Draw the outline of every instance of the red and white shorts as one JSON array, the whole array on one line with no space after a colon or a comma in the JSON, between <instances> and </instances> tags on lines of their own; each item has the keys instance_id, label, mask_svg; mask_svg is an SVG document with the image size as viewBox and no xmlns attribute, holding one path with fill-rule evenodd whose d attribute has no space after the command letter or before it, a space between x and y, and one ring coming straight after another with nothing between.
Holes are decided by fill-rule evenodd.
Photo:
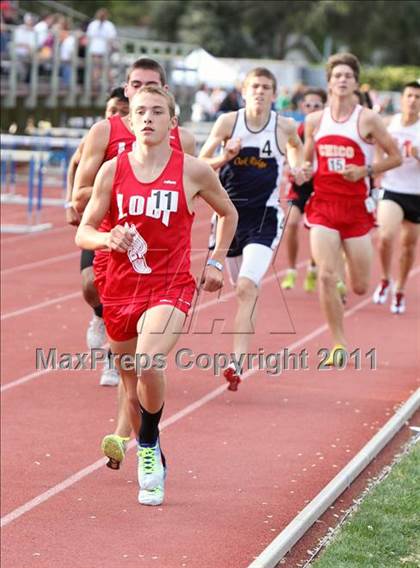
<instances>
[{"instance_id":1,"label":"red and white shorts","mask_svg":"<svg viewBox=\"0 0 420 568\"><path fill-rule=\"evenodd\" d=\"M186 285L166 290L153 290L147 295L143 293L141 297L132 298L123 304L116 304L111 301L103 301L104 308L103 313L107 333L110 339L114 341L126 341L138 336L137 324L142 315L151 308L160 305L168 305L178 309L187 315L191 306L196 288L194 281Z\"/></svg>"},{"instance_id":2,"label":"red and white shorts","mask_svg":"<svg viewBox=\"0 0 420 568\"><path fill-rule=\"evenodd\" d=\"M325 227L334 230L338 232L342 240L363 236L369 233L372 228L376 225L374 215L366 210L365 202L363 198L359 199L338 198L332 197L327 199L313 194L306 205L305 212L305 225L309 228L319 226Z\"/></svg>"}]
</instances>

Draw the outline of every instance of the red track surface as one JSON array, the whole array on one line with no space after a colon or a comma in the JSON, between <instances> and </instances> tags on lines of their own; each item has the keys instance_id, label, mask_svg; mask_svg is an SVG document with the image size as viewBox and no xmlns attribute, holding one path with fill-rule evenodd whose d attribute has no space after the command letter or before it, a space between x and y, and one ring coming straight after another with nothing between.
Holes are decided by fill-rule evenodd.
<instances>
[{"instance_id":1,"label":"red track surface","mask_svg":"<svg viewBox=\"0 0 420 568\"><path fill-rule=\"evenodd\" d=\"M331 346L316 296L302 292L302 269L297 289L282 295L275 270L267 276L259 306L259 319L251 350L269 353L288 347L292 352L308 351L309 370L291 371L272 377L261 371L254 372L234 394L224 389L222 380L203 370L179 371L171 361L162 443L168 458L169 472L164 506L156 508L141 507L137 502L135 451L130 450L119 473L103 467L99 446L102 436L113 429L117 390L98 386L98 371L70 371L35 372L35 347L57 347L60 352L85 351L85 329L91 314L80 295L78 259L73 242L74 230L63 226L63 210L49 208L43 218L55 222L53 231L27 236L4 235L2 241L2 390L2 460L2 476L3 560L3 568L60 567L100 568L146 566L164 568L245 568L286 525L359 450L418 386L419 267L412 275L408 287L408 312L403 316L391 316L388 307L373 306L369 299L350 295L346 323L350 346L362 350L362 369L317 371L319 348ZM209 294L202 294L189 332L179 340L176 350L188 346L195 354L229 352L235 301L228 283L221 299ZM193 243L196 248L205 247L207 236L206 210L199 210ZM17 222L24 218L21 207L3 206L4 221ZM371 370L364 354L377 347L378 370ZM278 272L285 268L283 246L274 264ZM194 273L199 274L203 258L196 252L193 263ZM302 260L307 257L307 235L302 231ZM379 271L375 265L375 284ZM189 406L199 401L199 408Z\"/></svg>"}]
</instances>

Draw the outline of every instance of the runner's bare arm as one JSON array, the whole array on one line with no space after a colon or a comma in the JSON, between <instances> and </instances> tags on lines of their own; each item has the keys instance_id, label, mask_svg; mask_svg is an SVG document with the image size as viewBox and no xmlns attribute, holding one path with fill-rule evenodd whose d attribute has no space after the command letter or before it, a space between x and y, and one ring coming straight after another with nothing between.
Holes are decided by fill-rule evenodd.
<instances>
[{"instance_id":1,"label":"runner's bare arm","mask_svg":"<svg viewBox=\"0 0 420 568\"><path fill-rule=\"evenodd\" d=\"M304 160L303 145L301 140L297 132L297 126L294 120L289 119L287 125L286 129L287 141L286 145L287 159L289 164L292 169L301 168L303 164Z\"/></svg>"},{"instance_id":2,"label":"runner's bare arm","mask_svg":"<svg viewBox=\"0 0 420 568\"><path fill-rule=\"evenodd\" d=\"M385 130L387 137L386 143L388 143L388 145L391 140L392 145L397 152L399 157L401 157L398 147L396 143L389 133L387 129L391 121L391 117L386 117L380 120L379 129L380 129L378 134L371 134L375 139L375 148L374 167L375 175L387 170L381 170L380 165L378 168L378 164L386 158L386 154L390 157L389 153L380 141L383 136L384 135L380 133ZM403 162L401 162L386 169L390 169L393 167L398 167ZM380 118L375 112L374 118ZM379 135L381 138L377 138Z\"/></svg>"},{"instance_id":3,"label":"runner's bare arm","mask_svg":"<svg viewBox=\"0 0 420 568\"><path fill-rule=\"evenodd\" d=\"M298 133L296 122L292 119L282 117L278 116L277 123L277 140L283 139L286 143L286 151L287 159L290 169L290 173L297 185L300 185L309 180L312 176L312 165L310 161L304 162L304 149L301 138Z\"/></svg>"},{"instance_id":4,"label":"runner's bare arm","mask_svg":"<svg viewBox=\"0 0 420 568\"><path fill-rule=\"evenodd\" d=\"M66 201L71 201L73 191L75 176L76 171L81 158L84 143L84 139L83 139L73 154L70 160L67 172L67 176L66 181L67 179L66 190Z\"/></svg>"},{"instance_id":5,"label":"runner's bare arm","mask_svg":"<svg viewBox=\"0 0 420 568\"><path fill-rule=\"evenodd\" d=\"M186 179L185 185L189 202L190 204L195 196L199 195L202 199L208 203L218 216L216 240L215 248L210 257L214 260L223 263L225 259L227 251L231 244L237 227L238 215L235 208L212 168L199 160L186 156L184 171ZM223 280L222 273L216 268L212 266L207 266L204 275L204 283L203 288L207 291L214 291L218 289L222 286Z\"/></svg>"},{"instance_id":6,"label":"runner's bare arm","mask_svg":"<svg viewBox=\"0 0 420 568\"><path fill-rule=\"evenodd\" d=\"M182 127L179 127L179 131L182 148L184 153L194 156L196 155L196 141L194 135L188 130Z\"/></svg>"},{"instance_id":7,"label":"runner's bare arm","mask_svg":"<svg viewBox=\"0 0 420 568\"><path fill-rule=\"evenodd\" d=\"M381 160L383 159L385 155L383 150L377 145L379 144L375 144L373 163L375 164L376 162ZM379 187L381 186L381 182L382 176L381 174L374 176L374 183L375 187ZM383 117L383 121L386 128L388 127L391 121L392 116L385 116L387 117Z\"/></svg>"},{"instance_id":8,"label":"runner's bare arm","mask_svg":"<svg viewBox=\"0 0 420 568\"><path fill-rule=\"evenodd\" d=\"M386 156L376 161L373 166L373 175L378 175L390 169L400 166L402 163L402 157L397 144L388 131L384 122L378 114L368 109L365 110L369 110L370 115L371 127L370 133L373 140L378 147L382 149Z\"/></svg>"},{"instance_id":9,"label":"runner's bare arm","mask_svg":"<svg viewBox=\"0 0 420 568\"><path fill-rule=\"evenodd\" d=\"M305 131L304 136L305 140L304 149L304 160L313 164L315 145L314 136L316 128L318 127L322 116L322 111L317 111L319 112L314 112L306 116L305 121Z\"/></svg>"},{"instance_id":10,"label":"runner's bare arm","mask_svg":"<svg viewBox=\"0 0 420 568\"><path fill-rule=\"evenodd\" d=\"M91 196L96 175L103 163L109 139L110 129L109 120L102 120L91 128L86 138L80 162L76 171L73 194L73 202L76 209L82 214Z\"/></svg>"},{"instance_id":11,"label":"runner's bare arm","mask_svg":"<svg viewBox=\"0 0 420 568\"><path fill-rule=\"evenodd\" d=\"M364 109L362 112L366 115L361 118L361 128L365 138L371 139L384 152L385 156L374 162L372 169L372 175L376 176L390 169L400 166L402 163L402 157L397 145L387 130L383 121L379 115L369 109ZM350 181L356 181L369 175L368 168L368 164L362 166L350 165L346 166L343 172L343 177Z\"/></svg>"},{"instance_id":12,"label":"runner's bare arm","mask_svg":"<svg viewBox=\"0 0 420 568\"><path fill-rule=\"evenodd\" d=\"M204 144L200 152L199 157L203 160L215 170L217 170L235 157L239 152L241 148L241 144L240 139L230 139L235 124L237 113L231 112L219 116L214 125L207 140ZM224 143L223 152L219 155L214 157L213 155L217 148Z\"/></svg>"},{"instance_id":13,"label":"runner's bare arm","mask_svg":"<svg viewBox=\"0 0 420 568\"><path fill-rule=\"evenodd\" d=\"M76 235L75 241L77 246L85 249L92 250L108 248L121 252L125 252L131 242L132 238L124 227L118 225L109 232L101 232L97 230L109 209L111 200L113 180L116 168L116 158L103 164L96 176L92 195L86 208Z\"/></svg>"},{"instance_id":14,"label":"runner's bare arm","mask_svg":"<svg viewBox=\"0 0 420 568\"><path fill-rule=\"evenodd\" d=\"M74 183L75 175L78 165L80 161L84 143L84 139L83 138L78 147L72 156L69 163L67 172L66 185L66 195L65 199L66 205L65 214L67 223L75 226L79 225L81 217L78 211L74 207L72 203L72 198Z\"/></svg>"}]
</instances>

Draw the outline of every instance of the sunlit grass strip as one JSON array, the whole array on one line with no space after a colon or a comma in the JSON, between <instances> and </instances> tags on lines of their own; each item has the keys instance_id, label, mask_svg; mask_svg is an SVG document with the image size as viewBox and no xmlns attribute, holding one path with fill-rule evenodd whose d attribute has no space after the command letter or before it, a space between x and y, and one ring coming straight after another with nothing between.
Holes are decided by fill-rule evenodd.
<instances>
[{"instance_id":1,"label":"sunlit grass strip","mask_svg":"<svg viewBox=\"0 0 420 568\"><path fill-rule=\"evenodd\" d=\"M371 491L333 539L319 559L311 564L314 568L394 568L398 567L417 568L420 564L420 488L420 446L418 442L412 446L409 452L392 470L388 477Z\"/></svg>"}]
</instances>

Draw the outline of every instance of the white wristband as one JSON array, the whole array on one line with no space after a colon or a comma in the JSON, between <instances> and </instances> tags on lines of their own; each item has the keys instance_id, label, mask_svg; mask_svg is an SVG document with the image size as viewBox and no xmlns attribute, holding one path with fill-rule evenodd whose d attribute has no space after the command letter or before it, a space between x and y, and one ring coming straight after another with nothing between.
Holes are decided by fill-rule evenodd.
<instances>
[{"instance_id":1,"label":"white wristband","mask_svg":"<svg viewBox=\"0 0 420 568\"><path fill-rule=\"evenodd\" d=\"M206 264L214 267L220 271L223 271L223 264L218 261L215 260L210 258L211 259L208 259Z\"/></svg>"}]
</instances>

